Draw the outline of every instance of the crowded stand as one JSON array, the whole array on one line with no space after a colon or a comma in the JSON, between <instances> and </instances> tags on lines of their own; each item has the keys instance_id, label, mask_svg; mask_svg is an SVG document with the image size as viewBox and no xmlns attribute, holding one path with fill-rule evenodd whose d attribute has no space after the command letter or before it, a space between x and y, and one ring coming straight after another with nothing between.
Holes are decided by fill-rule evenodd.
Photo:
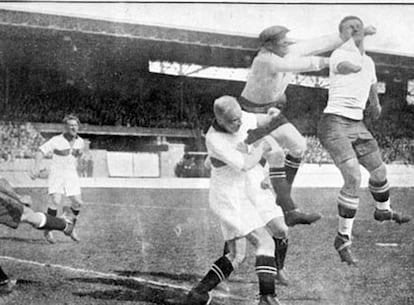
<instances>
[{"instance_id":1,"label":"crowded stand","mask_svg":"<svg viewBox=\"0 0 414 305\"><path fill-rule=\"evenodd\" d=\"M1 156L2 161L14 158L31 158L37 148L45 140L28 122L59 123L65 113L76 113L83 124L155 128L183 128L207 130L212 120L211 102L226 90L235 94L240 89L239 84L226 82L217 86L204 80L188 82L186 86L191 95L187 95L183 102L179 103L180 86L169 79L163 80L167 85L156 87L153 82L149 82L150 92L143 98L139 94L126 96L116 92L84 90L68 85L52 92L27 95L11 101L3 107L0 128L2 145ZM388 163L414 164L414 131L412 127L414 120L414 109L395 97L382 96L383 114L379 121L366 121L376 138L382 150L383 159ZM326 102L327 90L294 86L290 86L287 92L288 102L285 106L286 115L308 139L308 149L304 157L305 163L332 163L331 159L315 135L321 112ZM134 141L127 141L121 145L118 139L110 137L92 139L91 148L107 149L117 145L128 151L135 151ZM191 158L183 161L192 163Z\"/></svg>"}]
</instances>

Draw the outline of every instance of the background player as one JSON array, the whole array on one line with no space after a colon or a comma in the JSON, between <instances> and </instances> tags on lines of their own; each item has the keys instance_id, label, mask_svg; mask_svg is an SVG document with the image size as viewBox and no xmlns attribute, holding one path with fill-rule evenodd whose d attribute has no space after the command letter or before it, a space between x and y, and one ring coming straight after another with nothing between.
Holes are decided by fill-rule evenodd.
<instances>
[{"instance_id":1,"label":"background player","mask_svg":"<svg viewBox=\"0 0 414 305\"><path fill-rule=\"evenodd\" d=\"M312 56L311 55L334 49L343 43L343 38L337 35L326 36L295 44L285 36L289 30L282 26L272 26L262 31L259 36L259 40L261 47L252 64L246 84L239 99L240 104L245 111L256 113L258 116L265 115L268 110L272 108L279 113L281 107L286 101L285 90L293 77L293 73L320 70L327 67L329 63L328 58ZM299 132L286 118L283 114L279 114L271 123L260 127L250 132L246 143L252 143L262 136L268 134L275 138L279 145L273 148L273 157L270 163L270 181L277 196L277 202L282 208L285 214L285 219L288 226L293 226L297 224L311 224L322 217L317 213L307 214L300 211L291 197L291 187L301 162L304 153L307 147L306 140ZM373 34L376 30L370 26L366 30L366 34ZM285 148L288 152L285 158Z\"/></svg>"},{"instance_id":2,"label":"background player","mask_svg":"<svg viewBox=\"0 0 414 305\"><path fill-rule=\"evenodd\" d=\"M77 171L77 159L81 156L84 145L84 141L78 134L80 122L76 116L72 115L67 115L63 120L65 127L65 131L61 134L53 137L41 146L36 156L34 168L32 172L32 178L36 178L39 174L41 170L41 161L47 154L52 154L52 160L48 182L48 192L51 197L51 202L46 213L53 216L57 216L57 209L62 200L62 194L70 199L71 203L71 207L63 207L64 212L70 209L76 217L78 216L82 205L81 192L79 179ZM51 243L55 243L52 233L46 230L45 235L46 240ZM76 241L80 241L76 233L72 230L71 238Z\"/></svg>"},{"instance_id":3,"label":"background player","mask_svg":"<svg viewBox=\"0 0 414 305\"><path fill-rule=\"evenodd\" d=\"M360 164L367 169L370 175L369 182L369 188L376 203L374 218L378 221L392 220L400 224L407 222L411 219L391 210L389 184L387 180L386 167L382 160L378 145L376 141L363 123L363 113L368 98L376 120L380 116L381 110L377 90L377 82L374 61L365 53L363 24L360 18L353 16L347 16L339 24L340 35L347 42L332 53L330 61L330 85L328 102L318 128L319 138L341 172L344 183L337 199L339 218L338 234L335 239L334 245L342 260L350 264L356 264L357 260L353 256L350 250L353 223L359 203L358 195L361 179Z\"/></svg>"}]
</instances>

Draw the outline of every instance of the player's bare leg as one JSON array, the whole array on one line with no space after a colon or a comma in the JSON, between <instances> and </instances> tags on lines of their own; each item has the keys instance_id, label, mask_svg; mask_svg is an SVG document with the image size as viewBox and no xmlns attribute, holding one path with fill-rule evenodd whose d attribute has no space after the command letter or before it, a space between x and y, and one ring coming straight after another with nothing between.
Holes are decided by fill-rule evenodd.
<instances>
[{"instance_id":1,"label":"player's bare leg","mask_svg":"<svg viewBox=\"0 0 414 305\"><path fill-rule=\"evenodd\" d=\"M51 231L55 230L64 232L65 235L70 236L72 233L74 225L74 217L67 216L62 218L53 216L40 212L34 212L31 208L24 206L22 216L21 214L20 222L27 223L31 225L35 228L41 230L47 231Z\"/></svg>"},{"instance_id":2,"label":"player's bare leg","mask_svg":"<svg viewBox=\"0 0 414 305\"><path fill-rule=\"evenodd\" d=\"M80 194L72 196L68 196L71 201L71 207L64 207L64 214L73 215L74 219L74 225L76 224L83 202ZM79 242L81 240L80 239L76 233L74 229L70 237L75 241Z\"/></svg>"},{"instance_id":3,"label":"player's bare leg","mask_svg":"<svg viewBox=\"0 0 414 305\"><path fill-rule=\"evenodd\" d=\"M54 193L50 195L51 202L50 203L47 210L47 214L54 217L57 217L57 210L59 205L60 205L62 198L62 194L58 193ZM52 232L48 230L45 230L44 232L44 236L47 241L52 244L56 243L56 241L53 236Z\"/></svg>"},{"instance_id":4,"label":"player's bare leg","mask_svg":"<svg viewBox=\"0 0 414 305\"><path fill-rule=\"evenodd\" d=\"M359 203L358 191L361 183L361 176L358 159L354 157L338 165L344 179L344 184L337 199L339 219L338 230L337 235L334 242L334 246L337 251L342 261L350 265L356 265L358 261L353 255L351 251L352 237L352 232L353 224Z\"/></svg>"},{"instance_id":5,"label":"player's bare leg","mask_svg":"<svg viewBox=\"0 0 414 305\"><path fill-rule=\"evenodd\" d=\"M370 174L369 183L369 189L375 201L376 205L374 215L374 219L380 222L387 221L393 221L399 224L403 224L409 222L412 218L408 215L404 215L401 213L394 211L391 206L390 195L390 186L387 179L387 172L385 164L384 164L378 151L372 153L360 158L359 162L367 169Z\"/></svg>"}]
</instances>

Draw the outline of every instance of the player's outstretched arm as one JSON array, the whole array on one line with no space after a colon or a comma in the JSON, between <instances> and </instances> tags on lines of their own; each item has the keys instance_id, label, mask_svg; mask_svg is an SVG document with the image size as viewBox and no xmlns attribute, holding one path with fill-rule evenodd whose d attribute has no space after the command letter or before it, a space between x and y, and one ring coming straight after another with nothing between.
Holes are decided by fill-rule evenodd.
<instances>
[{"instance_id":1,"label":"player's outstretched arm","mask_svg":"<svg viewBox=\"0 0 414 305\"><path fill-rule=\"evenodd\" d=\"M329 58L325 57L311 56L301 57L297 57L287 56L285 57L276 57L270 58L272 59L268 61L264 61L260 64L266 64L270 69L273 73L286 72L291 72L296 73L312 71L318 71L329 66Z\"/></svg>"},{"instance_id":2,"label":"player's outstretched arm","mask_svg":"<svg viewBox=\"0 0 414 305\"><path fill-rule=\"evenodd\" d=\"M34 179L38 178L39 175L41 170L41 164L44 157L44 155L42 151L40 149L37 153L36 151L34 165L31 171L30 176L33 180Z\"/></svg>"},{"instance_id":3,"label":"player's outstretched arm","mask_svg":"<svg viewBox=\"0 0 414 305\"><path fill-rule=\"evenodd\" d=\"M345 42L344 38L337 34L333 34L327 35L322 36L312 39L301 41L295 44L291 45L289 49L289 53L299 56L303 56L316 55L326 52L331 51L339 47ZM367 36L376 34L376 29L373 25L369 25L364 28L364 35Z\"/></svg>"}]
</instances>

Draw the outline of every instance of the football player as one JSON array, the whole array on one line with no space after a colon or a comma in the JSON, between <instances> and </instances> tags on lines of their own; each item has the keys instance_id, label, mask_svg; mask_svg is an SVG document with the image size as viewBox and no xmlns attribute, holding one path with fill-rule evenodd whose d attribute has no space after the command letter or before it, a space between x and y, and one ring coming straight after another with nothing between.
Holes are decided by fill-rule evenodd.
<instances>
[{"instance_id":1,"label":"football player","mask_svg":"<svg viewBox=\"0 0 414 305\"><path fill-rule=\"evenodd\" d=\"M83 203L81 196L80 182L77 170L77 160L82 155L82 151L84 147L84 140L78 134L80 123L79 119L73 115L68 115L62 120L65 125L65 130L62 134L55 136L50 139L39 148L39 152L36 154L34 167L32 171L32 179L38 177L41 171L41 161L47 155L52 154L52 160L48 182L48 192L51 198L50 204L47 210L48 215L56 216L58 207L62 200L62 196L68 197L71 202L71 207L64 207L64 209L70 209L77 218L80 212L81 207ZM52 233L46 229L44 233L46 240L50 243L55 243ZM74 229L70 236L75 241L80 241Z\"/></svg>"},{"instance_id":2,"label":"football player","mask_svg":"<svg viewBox=\"0 0 414 305\"><path fill-rule=\"evenodd\" d=\"M325 36L316 39L295 43L287 37L288 29L283 26L272 26L262 31L259 36L260 49L251 66L247 81L239 99L239 103L245 111L254 113L258 116L264 116L269 110L279 114L269 124L261 125L257 128L250 131L249 136L246 141L249 144L254 142L262 136L270 134L280 145L273 147L273 163L269 169L269 176L271 184L277 195L277 202L282 208L285 214L285 219L288 226L293 226L299 224L310 224L320 219L320 215L316 213L307 214L300 211L298 207L291 197L291 188L305 151L307 147L306 140L292 124L286 118L279 110L286 101L285 90L293 77L293 73L316 71L328 67L329 59L324 57L310 56L326 51L332 50L341 45L344 41L342 37L337 35ZM367 27L364 31L365 35L375 34L375 28ZM288 154L284 156L287 149Z\"/></svg>"}]
</instances>

